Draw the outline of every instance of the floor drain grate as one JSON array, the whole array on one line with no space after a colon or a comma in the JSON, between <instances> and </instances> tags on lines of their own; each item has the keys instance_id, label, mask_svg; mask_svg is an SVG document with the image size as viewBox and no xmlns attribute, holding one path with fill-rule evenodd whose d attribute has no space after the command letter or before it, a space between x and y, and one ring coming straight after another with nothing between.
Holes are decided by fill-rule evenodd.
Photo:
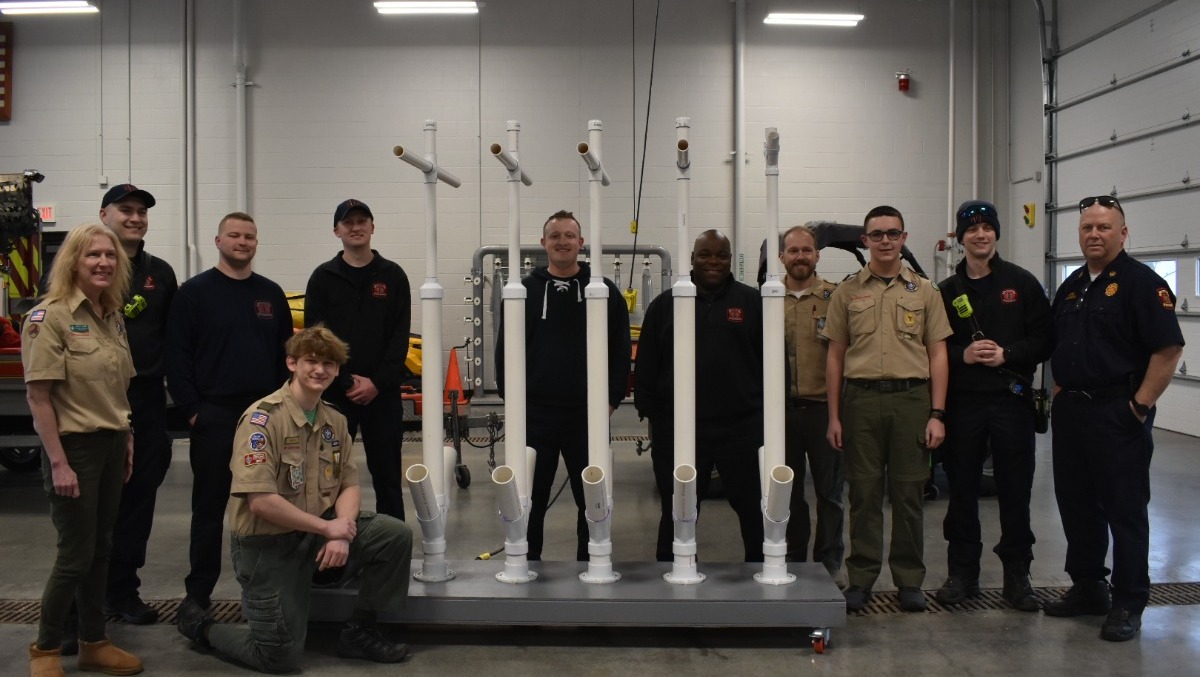
<instances>
[{"instance_id":1,"label":"floor drain grate","mask_svg":"<svg viewBox=\"0 0 1200 677\"><path fill-rule=\"evenodd\" d=\"M649 437L646 435L611 435L609 441L616 442L649 442ZM484 436L470 436L463 438L475 445L487 445L491 438ZM418 444L422 442L422 436L419 434L408 434L403 437L403 442L407 444ZM444 437L443 442L447 445L452 445L453 440L449 437Z\"/></svg>"},{"instance_id":2,"label":"floor drain grate","mask_svg":"<svg viewBox=\"0 0 1200 677\"><path fill-rule=\"evenodd\" d=\"M1007 610L1011 608L1003 598L1000 589L982 589L980 595L952 608L944 607L935 600L935 591L925 591L928 613L956 613L991 610ZM1151 585L1149 606L1182 606L1200 604L1200 583L1164 583ZM40 600L0 600L0 624L36 624L40 617ZM871 603L855 615L892 615L903 614L895 592L875 593ZM240 611L240 602L236 600L213 601L210 612L218 623L245 623ZM159 611L159 624L175 624L181 600L146 600L147 604ZM1067 587L1041 587L1034 590L1036 596L1043 602L1054 600L1066 592Z\"/></svg>"}]
</instances>

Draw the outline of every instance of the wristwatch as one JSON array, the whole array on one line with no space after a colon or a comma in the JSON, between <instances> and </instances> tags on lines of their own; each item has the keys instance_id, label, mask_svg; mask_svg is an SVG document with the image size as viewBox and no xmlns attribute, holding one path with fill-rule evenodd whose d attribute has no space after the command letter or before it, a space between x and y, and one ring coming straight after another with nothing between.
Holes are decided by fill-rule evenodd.
<instances>
[{"instance_id":1,"label":"wristwatch","mask_svg":"<svg viewBox=\"0 0 1200 677\"><path fill-rule=\"evenodd\" d=\"M945 415L945 409L932 408L930 411L930 418L939 420L940 421L944 421Z\"/></svg>"},{"instance_id":2,"label":"wristwatch","mask_svg":"<svg viewBox=\"0 0 1200 677\"><path fill-rule=\"evenodd\" d=\"M1131 399L1130 402L1137 415L1144 418L1150 414L1151 407L1147 405L1139 403L1136 399Z\"/></svg>"}]
</instances>

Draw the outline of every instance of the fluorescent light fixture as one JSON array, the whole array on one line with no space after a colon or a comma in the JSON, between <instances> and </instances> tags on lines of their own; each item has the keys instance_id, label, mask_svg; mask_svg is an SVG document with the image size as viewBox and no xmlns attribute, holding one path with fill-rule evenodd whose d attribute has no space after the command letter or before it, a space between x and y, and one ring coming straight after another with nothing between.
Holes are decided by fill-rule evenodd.
<instances>
[{"instance_id":1,"label":"fluorescent light fixture","mask_svg":"<svg viewBox=\"0 0 1200 677\"><path fill-rule=\"evenodd\" d=\"M0 2L0 13L7 15L60 14L87 13L95 13L100 10L85 0L52 0L41 2L29 0L10 2Z\"/></svg>"},{"instance_id":2,"label":"fluorescent light fixture","mask_svg":"<svg viewBox=\"0 0 1200 677\"><path fill-rule=\"evenodd\" d=\"M425 14L478 14L478 2L472 1L385 1L375 2L374 5L380 14L420 15Z\"/></svg>"},{"instance_id":3,"label":"fluorescent light fixture","mask_svg":"<svg viewBox=\"0 0 1200 677\"><path fill-rule=\"evenodd\" d=\"M833 14L811 13L792 13L770 12L764 20L764 24L854 27L866 17L860 14Z\"/></svg>"}]
</instances>

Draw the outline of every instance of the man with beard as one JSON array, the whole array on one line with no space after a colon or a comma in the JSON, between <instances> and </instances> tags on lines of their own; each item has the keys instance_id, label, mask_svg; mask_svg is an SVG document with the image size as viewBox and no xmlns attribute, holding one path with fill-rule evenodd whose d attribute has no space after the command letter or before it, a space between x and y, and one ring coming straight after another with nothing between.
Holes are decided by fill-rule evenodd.
<instances>
[{"instance_id":1,"label":"man with beard","mask_svg":"<svg viewBox=\"0 0 1200 677\"><path fill-rule=\"evenodd\" d=\"M820 255L813 232L805 226L794 226L784 233L779 257L785 271L785 340L789 386L787 395L785 456L787 465L795 472L787 531L788 560L800 562L808 561L808 545L811 532L809 506L804 493L806 462L811 467L816 503L816 532L813 540L812 561L821 562L843 588L845 576L842 572L844 512L843 501L844 472L841 453L830 446L825 434L828 423L828 400L826 384L826 361L829 341L821 334L826 322L829 303L836 286L815 274Z\"/></svg>"}]
</instances>

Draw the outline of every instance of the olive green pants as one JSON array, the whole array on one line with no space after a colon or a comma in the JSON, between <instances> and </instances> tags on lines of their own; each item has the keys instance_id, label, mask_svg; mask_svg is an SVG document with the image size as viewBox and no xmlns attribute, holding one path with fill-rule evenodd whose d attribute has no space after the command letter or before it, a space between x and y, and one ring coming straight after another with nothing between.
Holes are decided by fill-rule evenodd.
<instances>
[{"instance_id":1,"label":"olive green pants","mask_svg":"<svg viewBox=\"0 0 1200 677\"><path fill-rule=\"evenodd\" d=\"M316 564L315 558L326 539L314 534L293 532L288 534L265 536L231 536L231 555L238 582L242 588L242 612L247 621L247 626L220 624L212 625L207 638L214 649L239 662L263 672L285 672L298 669L306 638L311 586ZM350 559L362 564L360 586L356 608L369 612L399 610L407 599L412 548L412 532L406 524L390 516L361 512L357 521L358 531L350 549Z\"/></svg>"},{"instance_id":2,"label":"olive green pants","mask_svg":"<svg viewBox=\"0 0 1200 677\"><path fill-rule=\"evenodd\" d=\"M846 474L849 496L850 556L845 560L849 584L871 590L881 570L883 553L883 505L886 492L891 504L892 525L888 561L896 587L920 587L924 581L923 536L924 487L929 475L929 453L924 444L925 429L929 419L930 399L927 385L900 392L877 392L848 383L845 390L842 419Z\"/></svg>"}]
</instances>

